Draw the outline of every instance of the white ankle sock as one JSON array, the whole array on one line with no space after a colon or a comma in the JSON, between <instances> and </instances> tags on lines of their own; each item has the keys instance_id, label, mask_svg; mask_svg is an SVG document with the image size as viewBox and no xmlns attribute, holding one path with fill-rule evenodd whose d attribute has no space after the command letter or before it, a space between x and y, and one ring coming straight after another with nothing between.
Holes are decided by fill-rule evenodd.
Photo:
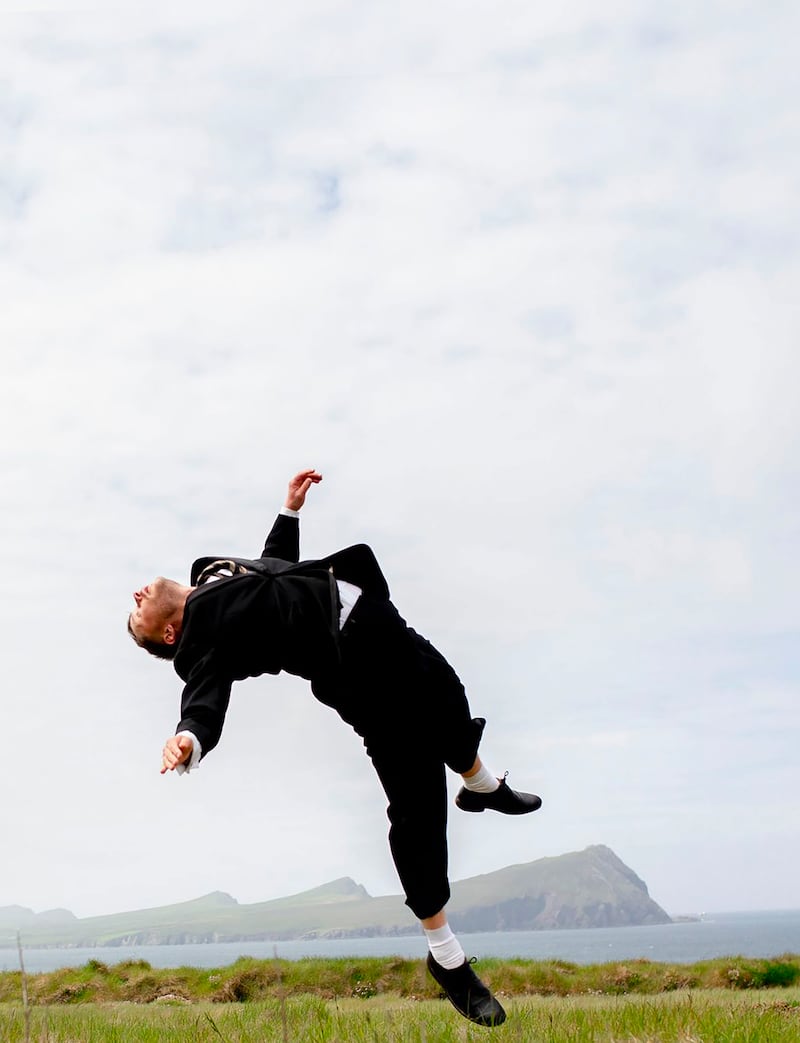
<instances>
[{"instance_id":1,"label":"white ankle sock","mask_svg":"<svg viewBox=\"0 0 800 1043\"><path fill-rule=\"evenodd\" d=\"M499 780L482 764L481 768L473 775L468 778L463 777L464 786L469 790L476 792L488 793L497 790L499 786Z\"/></svg>"},{"instance_id":2,"label":"white ankle sock","mask_svg":"<svg viewBox=\"0 0 800 1043\"><path fill-rule=\"evenodd\" d=\"M445 923L443 927L431 930L424 930L430 951L435 961L446 969L454 969L462 965L465 961L465 953L449 925Z\"/></svg>"}]
</instances>

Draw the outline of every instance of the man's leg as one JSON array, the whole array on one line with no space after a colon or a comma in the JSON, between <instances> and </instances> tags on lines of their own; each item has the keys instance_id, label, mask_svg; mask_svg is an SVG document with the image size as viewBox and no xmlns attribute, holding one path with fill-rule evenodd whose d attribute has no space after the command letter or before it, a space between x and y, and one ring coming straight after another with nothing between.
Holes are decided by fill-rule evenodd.
<instances>
[{"instance_id":1,"label":"man's leg","mask_svg":"<svg viewBox=\"0 0 800 1043\"><path fill-rule=\"evenodd\" d=\"M404 732L402 722L398 721L395 731L379 736L367 735L365 739L367 750L388 800L387 814L390 822L389 837L390 850L410 909L422 921L440 914L450 897L446 830L447 800L444 766L440 761L422 751L419 756L411 756L409 751L415 750L415 738Z\"/></svg>"},{"instance_id":2,"label":"man's leg","mask_svg":"<svg viewBox=\"0 0 800 1043\"><path fill-rule=\"evenodd\" d=\"M542 801L533 794L517 793L483 767L477 753L486 720L472 717L464 686L448 661L428 640L408 626L392 603L361 595L341 635L342 664L336 675L311 684L316 697L334 708L361 735L378 734L387 721L393 730L395 718L411 718L417 723L417 736L438 751L447 766L464 777L464 785L455 802L464 811L483 811L488 807L506 814L524 814L537 809Z\"/></svg>"},{"instance_id":3,"label":"man's leg","mask_svg":"<svg viewBox=\"0 0 800 1043\"><path fill-rule=\"evenodd\" d=\"M491 809L505 814L516 815L527 814L541 807L541 799L536 795L516 791L508 787L504 777L499 779L484 766L477 752L485 723L482 718L472 718L463 684L449 663L428 640L414 632L415 641L423 667L423 673L431 724L438 734L445 762L454 771L462 776L464 784L454 801L461 810L475 812Z\"/></svg>"},{"instance_id":4,"label":"man's leg","mask_svg":"<svg viewBox=\"0 0 800 1043\"><path fill-rule=\"evenodd\" d=\"M475 974L447 921L445 906L450 893L447 871L447 842L446 835L447 797L443 764L431 755L409 756L415 740L399 731L388 740L367 741L368 752L389 800L388 814L391 824L389 835L391 851L409 906L419 919L429 948L428 969L458 1011L477 1025L498 1026L506 1019L504 1009Z\"/></svg>"},{"instance_id":5,"label":"man's leg","mask_svg":"<svg viewBox=\"0 0 800 1043\"><path fill-rule=\"evenodd\" d=\"M335 676L312 684L316 697L334 708L362 736L389 801L390 847L409 906L421 922L429 945L428 969L460 1013L481 1025L499 1025L506 1019L503 1009L474 973L446 922L445 907L450 893L447 872L447 797L444 764L468 777L476 775L481 767L477 752L485 720L471 718L463 685L445 659L430 643L408 627L391 603L361 596L341 635L342 662Z\"/></svg>"}]
</instances>

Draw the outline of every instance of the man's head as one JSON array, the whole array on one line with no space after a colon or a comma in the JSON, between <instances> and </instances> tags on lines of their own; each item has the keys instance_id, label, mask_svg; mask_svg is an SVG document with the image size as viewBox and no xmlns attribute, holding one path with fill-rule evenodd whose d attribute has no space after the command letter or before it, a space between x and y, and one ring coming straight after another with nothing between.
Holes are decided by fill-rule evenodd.
<instances>
[{"instance_id":1,"label":"man's head","mask_svg":"<svg viewBox=\"0 0 800 1043\"><path fill-rule=\"evenodd\" d=\"M192 589L167 578L157 577L153 582L134 593L135 609L129 614L128 631L138 645L159 658L174 659L182 627L185 602Z\"/></svg>"}]
</instances>

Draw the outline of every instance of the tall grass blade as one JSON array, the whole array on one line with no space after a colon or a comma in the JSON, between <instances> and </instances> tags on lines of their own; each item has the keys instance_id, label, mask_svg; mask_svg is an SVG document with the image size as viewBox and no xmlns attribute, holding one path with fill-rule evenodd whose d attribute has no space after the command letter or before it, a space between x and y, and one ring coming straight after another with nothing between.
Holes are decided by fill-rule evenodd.
<instances>
[{"instance_id":1,"label":"tall grass blade","mask_svg":"<svg viewBox=\"0 0 800 1043\"><path fill-rule=\"evenodd\" d=\"M19 930L17 933L17 943L21 973L21 982L24 1017L24 1039L25 1043L30 1043L30 1007L28 998L27 977L24 964L22 944Z\"/></svg>"},{"instance_id":2,"label":"tall grass blade","mask_svg":"<svg viewBox=\"0 0 800 1043\"><path fill-rule=\"evenodd\" d=\"M204 1012L204 1016L211 1026L213 1030L222 1041L223 1039L223 1043L228 1043L211 1016L208 1012Z\"/></svg>"}]
</instances>

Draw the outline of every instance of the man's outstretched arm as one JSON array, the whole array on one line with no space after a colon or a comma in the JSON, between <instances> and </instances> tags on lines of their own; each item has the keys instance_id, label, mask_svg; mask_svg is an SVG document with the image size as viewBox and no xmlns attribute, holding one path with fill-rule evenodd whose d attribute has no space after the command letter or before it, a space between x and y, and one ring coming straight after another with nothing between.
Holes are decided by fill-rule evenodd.
<instances>
[{"instance_id":1,"label":"man's outstretched arm","mask_svg":"<svg viewBox=\"0 0 800 1043\"><path fill-rule=\"evenodd\" d=\"M295 475L289 483L285 502L268 536L260 557L274 557L296 563L299 559L299 538L298 513L305 501L306 495L312 484L318 484L322 479L322 475L314 469L306 469Z\"/></svg>"},{"instance_id":2,"label":"man's outstretched arm","mask_svg":"<svg viewBox=\"0 0 800 1043\"><path fill-rule=\"evenodd\" d=\"M201 757L215 748L221 736L231 692L231 679L218 672L213 652L202 658L191 671L182 695L181 704L181 719L176 729L176 734L167 740L163 749L161 773L176 769L180 774L197 766Z\"/></svg>"}]
</instances>

